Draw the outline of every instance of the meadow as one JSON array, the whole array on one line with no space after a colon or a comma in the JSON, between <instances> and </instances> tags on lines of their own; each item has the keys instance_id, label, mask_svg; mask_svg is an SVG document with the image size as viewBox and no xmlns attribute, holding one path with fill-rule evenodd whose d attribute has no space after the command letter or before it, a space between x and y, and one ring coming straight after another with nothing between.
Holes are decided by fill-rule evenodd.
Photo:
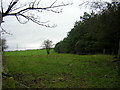
<instances>
[{"instance_id":1,"label":"meadow","mask_svg":"<svg viewBox=\"0 0 120 90\"><path fill-rule=\"evenodd\" d=\"M8 71L9 74L13 76L15 80L31 88L114 88L119 87L118 82L119 82L118 71L118 65L116 62L112 62L113 60L113 56L109 55L84 55L64 54L59 54L54 52L54 50L52 50L50 55L47 55L45 50L27 50L25 51L18 51L6 52L4 53L5 63L7 67ZM6 83L3 78L3 88L5 88L7 87L7 83ZM15 86L18 88L22 88L21 86L17 85Z\"/></svg>"}]
</instances>

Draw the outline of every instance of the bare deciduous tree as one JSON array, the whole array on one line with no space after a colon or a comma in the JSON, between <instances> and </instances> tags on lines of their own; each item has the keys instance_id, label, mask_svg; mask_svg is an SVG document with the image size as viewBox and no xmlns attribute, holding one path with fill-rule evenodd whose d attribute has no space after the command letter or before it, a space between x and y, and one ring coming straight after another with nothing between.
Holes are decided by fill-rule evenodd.
<instances>
[{"instance_id":1,"label":"bare deciduous tree","mask_svg":"<svg viewBox=\"0 0 120 90\"><path fill-rule=\"evenodd\" d=\"M5 0L1 0L0 3L1 11L2 15L2 19L3 18L7 16L15 16L18 21L22 24L24 24L28 22L29 21L31 21L39 25L49 27L55 27L55 25L49 26L51 25L47 24L47 20L46 22L42 22L40 19L40 16L36 14L36 12L40 13L44 11L50 11L55 13L59 13L63 11L62 10L60 7L69 5L72 3L66 3L66 4L62 2L60 4L56 3L59 1L57 0L53 0L53 1L50 5L46 6L42 6L41 4L42 0L29 0L30 2L23 3L27 0L24 1L20 0L7 0L10 1L8 6L6 5L5 4ZM25 21L22 21L21 17L22 19L22 17L26 19Z\"/></svg>"},{"instance_id":2,"label":"bare deciduous tree","mask_svg":"<svg viewBox=\"0 0 120 90\"><path fill-rule=\"evenodd\" d=\"M4 17L9 16L15 16L18 21L22 24L24 24L28 22L29 21L31 21L39 25L47 27L55 27L55 25L52 25L52 26L48 24L46 23L48 22L43 22L40 20L40 16L37 14L36 13L36 12L40 13L44 11L50 11L55 13L59 13L63 10L59 7L70 5L70 3L63 3L63 2L59 4L57 4L58 0L54 0L51 4L47 6L42 6L41 3L40 5L41 1L45 1L43 0L0 0L0 20L2 20L3 20ZM0 48L0 69L2 65L1 66L2 58L2 51L1 51L2 49ZM1 30L0 33L0 38L1 36L1 32L3 32L1 31L5 32L6 34L6 29L5 31L2 27L1 29L2 29L2 31ZM1 82L2 84L1 79L1 73L0 75L0 90L1 88ZM25 21L22 21L24 17ZM2 22L4 21L2 21L0 22L0 25L1 25L1 22ZM8 2L8 5L5 3ZM21 18L22 16L22 20ZM1 68L0 71L1 72ZM26 2L27 1L29 2ZM25 2L27 3L24 3Z\"/></svg>"}]
</instances>

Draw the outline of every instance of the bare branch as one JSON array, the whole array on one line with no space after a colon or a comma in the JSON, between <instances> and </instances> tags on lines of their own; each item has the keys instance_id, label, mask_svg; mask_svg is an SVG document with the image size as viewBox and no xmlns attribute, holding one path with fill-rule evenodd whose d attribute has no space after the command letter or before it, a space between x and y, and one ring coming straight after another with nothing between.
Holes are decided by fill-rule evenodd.
<instances>
[{"instance_id":1,"label":"bare branch","mask_svg":"<svg viewBox=\"0 0 120 90\"><path fill-rule=\"evenodd\" d=\"M23 9L17 12L18 13L20 13L27 10L46 10L59 7L70 5L71 4L61 4L63 5L58 5L54 6L50 7L52 6L48 7L40 8L30 7Z\"/></svg>"},{"instance_id":2,"label":"bare branch","mask_svg":"<svg viewBox=\"0 0 120 90\"><path fill-rule=\"evenodd\" d=\"M25 4L24 4L20 6L19 7L17 3L18 3L19 0L12 0L9 5L8 8L5 13L3 11L2 16L2 17L9 16L15 16L19 23L20 21L21 24L25 24L29 21L31 21L39 25L47 27L54 27L57 25L50 26L49 24L45 24L45 22L41 22L37 19L39 18L36 18L34 14L31 13L34 13L30 11L36 11L40 12L45 11L50 11L56 13L61 13L62 12L62 8L61 10L60 7L67 6L67 5L71 5L73 3L69 4L71 3L66 4L62 3L58 5L55 5L57 1L57 0L54 1L50 6L46 7L42 7L38 6L40 5L40 1L42 0L35 0L32 2ZM24 17L27 21L22 22L20 18L20 16ZM18 6L16 7L15 8L16 5Z\"/></svg>"},{"instance_id":3,"label":"bare branch","mask_svg":"<svg viewBox=\"0 0 120 90\"><path fill-rule=\"evenodd\" d=\"M21 21L18 17L18 15L15 15L17 20L18 20L18 22L22 24L25 24L30 20L26 18L27 20L28 21L21 22Z\"/></svg>"},{"instance_id":4,"label":"bare branch","mask_svg":"<svg viewBox=\"0 0 120 90\"><path fill-rule=\"evenodd\" d=\"M20 6L12 9L12 11L15 11L20 9L28 5L26 4L24 4Z\"/></svg>"},{"instance_id":5,"label":"bare branch","mask_svg":"<svg viewBox=\"0 0 120 90\"><path fill-rule=\"evenodd\" d=\"M50 11L56 13L61 13L62 11L62 9L58 10L48 10L50 9L46 10L46 11Z\"/></svg>"},{"instance_id":6,"label":"bare branch","mask_svg":"<svg viewBox=\"0 0 120 90\"><path fill-rule=\"evenodd\" d=\"M1 27L3 26L0 26L2 30L1 33L4 34L4 33L7 34L12 35L12 34L8 32L3 28Z\"/></svg>"},{"instance_id":7,"label":"bare branch","mask_svg":"<svg viewBox=\"0 0 120 90\"><path fill-rule=\"evenodd\" d=\"M9 11L12 11L12 9L14 6L15 5L16 5L19 0L14 0L16 1L12 0L6 12L5 13L6 15L11 12Z\"/></svg>"},{"instance_id":8,"label":"bare branch","mask_svg":"<svg viewBox=\"0 0 120 90\"><path fill-rule=\"evenodd\" d=\"M70 5L72 4L65 4L57 5L53 6L57 0L52 4L50 5L52 6L46 7L42 7L44 8L38 7L28 7L18 11L15 13L10 13L10 12L15 4L20 0L17 0L13 2L13 0L12 0L10 5L9 6L9 7L5 13L2 13L2 15L3 17L9 15L15 15L22 12L30 10L39 10L37 11L44 10L51 11L56 13L58 11L50 10L48 9L52 9L64 6ZM60 10L59 14L61 12ZM18 9L21 7L17 8ZM26 6L25 4L24 6ZM35 1L36 1L37 0L35 0ZM37 4L38 6L38 3Z\"/></svg>"},{"instance_id":9,"label":"bare branch","mask_svg":"<svg viewBox=\"0 0 120 90\"><path fill-rule=\"evenodd\" d=\"M36 5L37 7L38 8L41 0L39 0Z\"/></svg>"},{"instance_id":10,"label":"bare branch","mask_svg":"<svg viewBox=\"0 0 120 90\"><path fill-rule=\"evenodd\" d=\"M26 16L22 14L17 14L27 19L28 20L29 20L39 25L51 28L53 28L57 26L55 25L50 26L49 24L45 25L47 24L44 24L48 22L42 22L38 21L35 17L31 16ZM20 22L21 22L18 18L17 20ZM22 24L23 24L23 23L22 22Z\"/></svg>"},{"instance_id":11,"label":"bare branch","mask_svg":"<svg viewBox=\"0 0 120 90\"><path fill-rule=\"evenodd\" d=\"M56 0L49 6L51 7L58 1Z\"/></svg>"},{"instance_id":12,"label":"bare branch","mask_svg":"<svg viewBox=\"0 0 120 90\"><path fill-rule=\"evenodd\" d=\"M37 0L36 0L32 3L32 7L35 7L35 4Z\"/></svg>"}]
</instances>

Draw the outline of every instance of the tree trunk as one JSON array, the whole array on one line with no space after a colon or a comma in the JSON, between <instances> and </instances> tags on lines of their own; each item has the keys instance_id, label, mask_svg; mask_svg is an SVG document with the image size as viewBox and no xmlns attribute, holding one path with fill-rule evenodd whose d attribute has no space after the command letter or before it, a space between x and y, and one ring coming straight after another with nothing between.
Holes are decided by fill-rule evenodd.
<instances>
[{"instance_id":1,"label":"tree trunk","mask_svg":"<svg viewBox=\"0 0 120 90\"><path fill-rule=\"evenodd\" d=\"M119 45L118 50L118 55L117 57L119 60L120 56L120 39L119 41Z\"/></svg>"},{"instance_id":2,"label":"tree trunk","mask_svg":"<svg viewBox=\"0 0 120 90\"><path fill-rule=\"evenodd\" d=\"M0 44L1 42L0 49L0 90L2 90L2 39L1 39L0 40ZM1 27L2 19L2 13L0 11L0 25ZM1 30L0 31L0 38L1 38Z\"/></svg>"},{"instance_id":3,"label":"tree trunk","mask_svg":"<svg viewBox=\"0 0 120 90\"><path fill-rule=\"evenodd\" d=\"M110 54L114 55L114 49L112 49L112 53Z\"/></svg>"},{"instance_id":4,"label":"tree trunk","mask_svg":"<svg viewBox=\"0 0 120 90\"><path fill-rule=\"evenodd\" d=\"M107 49L103 49L103 54L105 54L106 50Z\"/></svg>"},{"instance_id":5,"label":"tree trunk","mask_svg":"<svg viewBox=\"0 0 120 90\"><path fill-rule=\"evenodd\" d=\"M46 50L48 55L50 54L50 50Z\"/></svg>"},{"instance_id":6,"label":"tree trunk","mask_svg":"<svg viewBox=\"0 0 120 90\"><path fill-rule=\"evenodd\" d=\"M0 90L2 90L2 45L0 45ZM1 39L0 41L1 43Z\"/></svg>"}]
</instances>

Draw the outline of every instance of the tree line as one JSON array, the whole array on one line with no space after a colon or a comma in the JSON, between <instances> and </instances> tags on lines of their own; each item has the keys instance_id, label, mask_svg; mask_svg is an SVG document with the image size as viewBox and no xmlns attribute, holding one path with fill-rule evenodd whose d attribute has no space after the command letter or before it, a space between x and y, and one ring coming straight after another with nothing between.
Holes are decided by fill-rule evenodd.
<instances>
[{"instance_id":1,"label":"tree line","mask_svg":"<svg viewBox=\"0 0 120 90\"><path fill-rule=\"evenodd\" d=\"M61 41L57 43L54 49L56 52L60 53L64 53L81 54L94 54L98 53L111 54L117 54L118 52L120 37L120 2L114 2L110 3L106 3L106 8L100 12L96 13L93 11L90 13L85 12L83 16L81 16L79 21L75 22L74 26L68 34L66 38L65 38Z\"/></svg>"}]
</instances>

